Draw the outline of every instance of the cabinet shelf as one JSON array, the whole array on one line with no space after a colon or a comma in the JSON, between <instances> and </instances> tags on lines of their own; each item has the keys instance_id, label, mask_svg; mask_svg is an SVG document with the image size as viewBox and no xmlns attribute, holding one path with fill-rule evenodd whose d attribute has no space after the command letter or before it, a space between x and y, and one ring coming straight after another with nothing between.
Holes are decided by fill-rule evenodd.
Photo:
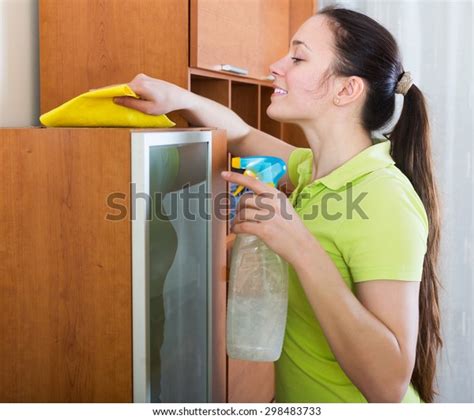
<instances>
[{"instance_id":1,"label":"cabinet shelf","mask_svg":"<svg viewBox=\"0 0 474 419\"><path fill-rule=\"evenodd\" d=\"M282 139L282 124L277 121L272 119L266 114L266 110L271 102L271 96L274 90L273 87L260 86L260 117L260 130L265 132L277 138Z\"/></svg>"},{"instance_id":2,"label":"cabinet shelf","mask_svg":"<svg viewBox=\"0 0 474 419\"><path fill-rule=\"evenodd\" d=\"M300 128L292 124L282 123L272 119L266 114L266 110L270 104L273 91L272 82L224 74L207 70L203 70L189 67L189 90L199 95L210 99L230 108L235 112L247 123L251 126L298 147L308 147L304 134Z\"/></svg>"},{"instance_id":3,"label":"cabinet shelf","mask_svg":"<svg viewBox=\"0 0 474 419\"><path fill-rule=\"evenodd\" d=\"M253 127L258 129L260 124L259 117L259 92L258 85L247 83L243 83L235 81L231 81L231 94L230 101L231 105L230 108L235 112L248 124Z\"/></svg>"},{"instance_id":4,"label":"cabinet shelf","mask_svg":"<svg viewBox=\"0 0 474 419\"><path fill-rule=\"evenodd\" d=\"M204 97L208 98L221 104L227 107L231 106L230 105L230 81L225 79L215 78L206 77L198 75L192 75L190 82L190 89L192 92Z\"/></svg>"},{"instance_id":5,"label":"cabinet shelf","mask_svg":"<svg viewBox=\"0 0 474 419\"><path fill-rule=\"evenodd\" d=\"M272 85L272 81L264 79L258 79L246 76L241 76L221 71L216 71L204 69L201 69L193 67L189 67L189 76L201 76L205 77L236 81L244 83L248 83L261 85L271 87Z\"/></svg>"}]
</instances>

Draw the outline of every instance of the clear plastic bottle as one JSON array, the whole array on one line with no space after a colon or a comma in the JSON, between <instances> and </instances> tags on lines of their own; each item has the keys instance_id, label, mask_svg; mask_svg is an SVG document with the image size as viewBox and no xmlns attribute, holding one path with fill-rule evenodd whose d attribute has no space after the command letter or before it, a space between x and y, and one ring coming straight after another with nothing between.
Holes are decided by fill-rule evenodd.
<instances>
[{"instance_id":1,"label":"clear plastic bottle","mask_svg":"<svg viewBox=\"0 0 474 419\"><path fill-rule=\"evenodd\" d=\"M233 245L231 263L227 312L227 352L229 357L239 359L255 361L275 361L280 357L283 343L286 322L288 299L288 263L274 252L260 239L256 236L247 234L238 234Z\"/></svg>"}]
</instances>

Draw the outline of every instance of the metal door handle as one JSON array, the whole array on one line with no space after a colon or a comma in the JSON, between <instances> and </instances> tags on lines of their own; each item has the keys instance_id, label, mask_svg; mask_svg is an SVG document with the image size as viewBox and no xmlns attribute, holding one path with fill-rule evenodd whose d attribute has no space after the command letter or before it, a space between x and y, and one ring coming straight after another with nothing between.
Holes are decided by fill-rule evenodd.
<instances>
[{"instance_id":1,"label":"metal door handle","mask_svg":"<svg viewBox=\"0 0 474 419\"><path fill-rule=\"evenodd\" d=\"M219 68L223 71L231 72L237 74L244 75L248 75L248 69L242 68L228 64L221 64L221 68Z\"/></svg>"}]
</instances>

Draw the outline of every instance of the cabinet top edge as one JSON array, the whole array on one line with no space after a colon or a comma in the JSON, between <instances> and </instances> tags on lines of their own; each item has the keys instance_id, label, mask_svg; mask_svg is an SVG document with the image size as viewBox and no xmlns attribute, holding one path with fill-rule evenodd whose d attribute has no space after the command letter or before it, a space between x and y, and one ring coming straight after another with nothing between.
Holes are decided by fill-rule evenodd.
<instances>
[{"instance_id":1,"label":"cabinet top edge","mask_svg":"<svg viewBox=\"0 0 474 419\"><path fill-rule=\"evenodd\" d=\"M181 128L182 127L174 128L143 128L121 127L52 127L30 126L26 126L22 127L0 127L0 130L45 130L43 131L50 130L60 131L71 130L115 130L135 132L166 132L199 131L204 131L215 130L220 129L215 127L203 127Z\"/></svg>"},{"instance_id":2,"label":"cabinet top edge","mask_svg":"<svg viewBox=\"0 0 474 419\"><path fill-rule=\"evenodd\" d=\"M272 82L267 80L263 80L249 77L236 75L231 73L210 70L191 67L189 67L189 72L190 76L199 76L212 79L221 79L226 81L230 81L246 83L256 85L260 85L265 86L272 87Z\"/></svg>"}]
</instances>

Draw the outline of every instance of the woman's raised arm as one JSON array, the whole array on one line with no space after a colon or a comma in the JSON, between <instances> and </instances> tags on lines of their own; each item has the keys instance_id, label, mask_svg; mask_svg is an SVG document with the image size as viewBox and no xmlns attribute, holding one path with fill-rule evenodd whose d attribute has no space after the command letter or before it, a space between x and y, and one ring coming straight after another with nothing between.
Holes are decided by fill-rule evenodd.
<instances>
[{"instance_id":1,"label":"woman's raised arm","mask_svg":"<svg viewBox=\"0 0 474 419\"><path fill-rule=\"evenodd\" d=\"M145 113L155 115L164 114L177 110L193 126L214 127L227 130L228 149L231 154L237 156L260 155L268 155L282 158L288 164L289 156L295 147L279 139L252 127L245 122L232 110L210 99L198 95L174 84L162 80L149 77L143 74L139 74L128 84L140 97L140 99L125 97L116 98L115 102L120 105L136 109ZM287 175L285 176L280 180L279 185L286 183L291 190Z\"/></svg>"}]
</instances>

